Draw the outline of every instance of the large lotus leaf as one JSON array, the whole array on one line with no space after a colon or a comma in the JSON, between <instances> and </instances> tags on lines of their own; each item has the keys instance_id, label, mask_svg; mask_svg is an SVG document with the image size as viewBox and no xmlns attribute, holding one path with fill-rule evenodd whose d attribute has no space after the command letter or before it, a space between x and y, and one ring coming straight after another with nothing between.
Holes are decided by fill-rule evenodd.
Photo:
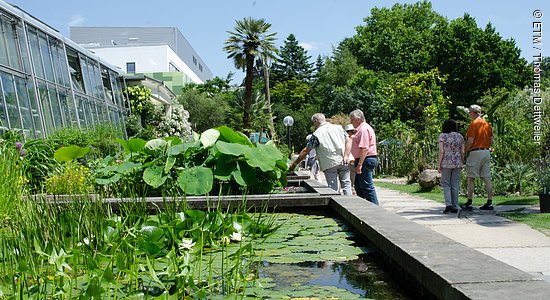
<instances>
[{"instance_id":1,"label":"large lotus leaf","mask_svg":"<svg viewBox=\"0 0 550 300\"><path fill-rule=\"evenodd\" d=\"M248 137L243 134L244 133L234 131L234 130L226 126L222 126L215 128L220 132L221 136L221 139L227 142L234 143L236 143L246 145L252 145L252 144Z\"/></svg>"},{"instance_id":2,"label":"large lotus leaf","mask_svg":"<svg viewBox=\"0 0 550 300\"><path fill-rule=\"evenodd\" d=\"M220 135L219 131L215 129L208 129L202 133L200 137L200 141L205 148L211 147L211 146L215 144L218 139Z\"/></svg>"},{"instance_id":3,"label":"large lotus leaf","mask_svg":"<svg viewBox=\"0 0 550 300\"><path fill-rule=\"evenodd\" d=\"M109 178L103 179L105 178L96 178L95 181L97 184L102 185L107 185L109 184L118 182L119 179L120 181L121 175L117 173L118 174L115 174Z\"/></svg>"},{"instance_id":4,"label":"large lotus leaf","mask_svg":"<svg viewBox=\"0 0 550 300\"><path fill-rule=\"evenodd\" d=\"M154 188L157 188L163 184L166 180L168 176L163 175L163 171L164 169L162 166L154 165L147 168L146 168L143 174L143 178L146 183Z\"/></svg>"},{"instance_id":5,"label":"large lotus leaf","mask_svg":"<svg viewBox=\"0 0 550 300\"><path fill-rule=\"evenodd\" d=\"M128 161L126 161L116 167L118 168L115 170L119 173L124 174L130 173L135 170L140 168L143 166L142 163L136 163Z\"/></svg>"},{"instance_id":6,"label":"large lotus leaf","mask_svg":"<svg viewBox=\"0 0 550 300\"><path fill-rule=\"evenodd\" d=\"M179 137L175 136L172 136L168 137L162 138L166 141L170 143L170 145L175 145L182 144L183 142Z\"/></svg>"},{"instance_id":7,"label":"large lotus leaf","mask_svg":"<svg viewBox=\"0 0 550 300\"><path fill-rule=\"evenodd\" d=\"M281 160L277 160L276 162L276 166L279 167L280 170L284 172L286 172L288 169L288 165L285 161Z\"/></svg>"},{"instance_id":8,"label":"large lotus leaf","mask_svg":"<svg viewBox=\"0 0 550 300\"><path fill-rule=\"evenodd\" d=\"M186 194L191 195L202 195L206 194L211 191L213 183L213 174L211 169L200 166L184 169L180 174L177 181L179 186Z\"/></svg>"},{"instance_id":9,"label":"large lotus leaf","mask_svg":"<svg viewBox=\"0 0 550 300\"><path fill-rule=\"evenodd\" d=\"M246 145L235 143L230 143L222 141L218 141L217 143L216 141L216 147L218 151L224 154L236 156L240 156L243 155L248 152L252 149L251 147Z\"/></svg>"},{"instance_id":10,"label":"large lotus leaf","mask_svg":"<svg viewBox=\"0 0 550 300\"><path fill-rule=\"evenodd\" d=\"M161 139L154 139L149 141L145 144L144 149L145 153L152 155L155 155L162 154L168 143L165 140Z\"/></svg>"},{"instance_id":11,"label":"large lotus leaf","mask_svg":"<svg viewBox=\"0 0 550 300\"><path fill-rule=\"evenodd\" d=\"M242 186L248 186L253 185L257 182L256 173L254 169L247 164L242 162L239 162L237 168L233 170L232 175L237 183Z\"/></svg>"},{"instance_id":12,"label":"large lotus leaf","mask_svg":"<svg viewBox=\"0 0 550 300\"><path fill-rule=\"evenodd\" d=\"M59 148L54 154L54 159L58 161L67 162L80 158L84 157L90 150L89 146L84 148L74 145L70 145L72 146L63 147Z\"/></svg>"},{"instance_id":13,"label":"large lotus leaf","mask_svg":"<svg viewBox=\"0 0 550 300\"><path fill-rule=\"evenodd\" d=\"M271 146L261 145L263 144L258 144L257 148L251 148L251 150L245 153L245 157L249 165L253 167L258 167L265 172L274 170L276 162L279 158L279 153L282 157L282 155L279 150Z\"/></svg>"},{"instance_id":14,"label":"large lotus leaf","mask_svg":"<svg viewBox=\"0 0 550 300\"><path fill-rule=\"evenodd\" d=\"M128 140L117 139L115 140L120 144L122 145L126 152L130 153L135 152L139 152L143 151L144 147L147 142L143 139L135 138Z\"/></svg>"},{"instance_id":15,"label":"large lotus leaf","mask_svg":"<svg viewBox=\"0 0 550 300\"><path fill-rule=\"evenodd\" d=\"M232 172L238 167L234 156L224 155L222 155L216 162L216 168L214 172L214 176L218 179L224 181L229 181L231 178Z\"/></svg>"}]
</instances>

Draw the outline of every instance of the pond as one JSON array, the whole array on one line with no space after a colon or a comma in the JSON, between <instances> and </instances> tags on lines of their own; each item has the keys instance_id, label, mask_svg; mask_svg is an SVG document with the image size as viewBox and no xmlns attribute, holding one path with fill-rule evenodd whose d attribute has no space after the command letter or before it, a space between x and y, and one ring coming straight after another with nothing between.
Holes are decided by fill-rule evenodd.
<instances>
[{"instance_id":1,"label":"pond","mask_svg":"<svg viewBox=\"0 0 550 300\"><path fill-rule=\"evenodd\" d=\"M316 214L281 213L276 216L276 222L283 225L260 245L257 251L261 258L261 262L258 269L260 287L250 288L243 293L244 299L288 299L292 298L305 299L313 298L318 299L350 299L361 298L384 299L408 299L412 298L392 275L374 250L370 248L348 228L344 222L334 217Z\"/></svg>"},{"instance_id":2,"label":"pond","mask_svg":"<svg viewBox=\"0 0 550 300\"><path fill-rule=\"evenodd\" d=\"M319 212L266 212L207 210L180 209L168 206L154 215L148 214L147 204L134 202L126 204L116 215L98 201L82 200L60 206L27 201L21 211L27 212L16 226L3 228L0 232L0 297L47 298L155 299L285 299L297 298L342 299L364 298L387 299L404 299L411 298L379 262L376 253L339 219Z\"/></svg>"}]
</instances>

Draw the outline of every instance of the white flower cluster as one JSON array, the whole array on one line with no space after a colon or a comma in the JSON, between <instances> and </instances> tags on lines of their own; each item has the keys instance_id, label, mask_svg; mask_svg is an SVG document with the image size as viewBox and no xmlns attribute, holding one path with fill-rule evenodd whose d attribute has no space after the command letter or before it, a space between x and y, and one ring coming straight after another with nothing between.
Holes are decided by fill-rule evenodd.
<instances>
[{"instance_id":1,"label":"white flower cluster","mask_svg":"<svg viewBox=\"0 0 550 300\"><path fill-rule=\"evenodd\" d=\"M190 124L188 121L189 116L189 112L180 106L172 106L170 114L163 116L158 128L158 136L161 137L177 136L183 139L185 139L191 135L192 131Z\"/></svg>"}]
</instances>

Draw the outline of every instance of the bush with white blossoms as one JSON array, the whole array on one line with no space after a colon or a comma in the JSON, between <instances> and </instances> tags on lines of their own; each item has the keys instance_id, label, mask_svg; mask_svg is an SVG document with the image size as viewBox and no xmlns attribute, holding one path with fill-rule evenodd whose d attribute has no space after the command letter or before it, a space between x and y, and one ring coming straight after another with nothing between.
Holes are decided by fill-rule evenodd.
<instances>
[{"instance_id":1,"label":"bush with white blossoms","mask_svg":"<svg viewBox=\"0 0 550 300\"><path fill-rule=\"evenodd\" d=\"M171 113L163 116L158 126L157 133L158 137L162 137L177 136L183 139L185 139L191 135L192 131L190 124L188 121L189 117L189 112L180 106L172 106Z\"/></svg>"}]
</instances>

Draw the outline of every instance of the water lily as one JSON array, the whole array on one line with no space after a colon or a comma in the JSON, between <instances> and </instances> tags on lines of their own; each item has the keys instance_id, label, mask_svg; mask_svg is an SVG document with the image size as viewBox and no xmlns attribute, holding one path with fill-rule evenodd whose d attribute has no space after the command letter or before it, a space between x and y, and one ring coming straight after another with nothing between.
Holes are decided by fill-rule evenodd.
<instances>
[{"instance_id":1,"label":"water lily","mask_svg":"<svg viewBox=\"0 0 550 300\"><path fill-rule=\"evenodd\" d=\"M233 232L230 236L231 240L236 241L241 241L243 238L240 232Z\"/></svg>"},{"instance_id":2,"label":"water lily","mask_svg":"<svg viewBox=\"0 0 550 300\"><path fill-rule=\"evenodd\" d=\"M182 241L179 245L179 250L183 252L184 251L189 250L193 249L192 248L195 244L196 243L191 240L193 239L182 239Z\"/></svg>"}]
</instances>

